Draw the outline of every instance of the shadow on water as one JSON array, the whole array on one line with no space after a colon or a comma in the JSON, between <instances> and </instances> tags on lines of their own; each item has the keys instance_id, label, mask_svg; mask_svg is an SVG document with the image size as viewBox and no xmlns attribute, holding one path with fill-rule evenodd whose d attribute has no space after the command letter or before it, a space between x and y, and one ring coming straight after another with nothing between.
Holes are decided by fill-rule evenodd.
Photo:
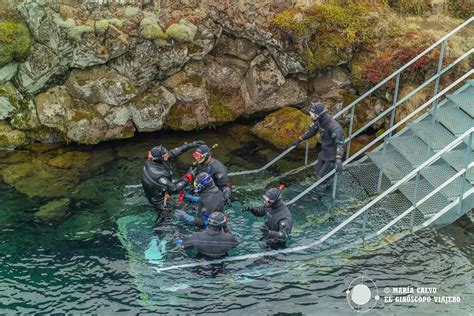
<instances>
[{"instance_id":1,"label":"shadow on water","mask_svg":"<svg viewBox=\"0 0 474 316\"><path fill-rule=\"evenodd\" d=\"M183 133L162 133L142 135L132 140L105 144L112 148L115 159L103 166L100 171L83 180L73 191L69 216L63 221L49 225L36 223L33 215L43 201L29 198L0 182L0 313L60 312L65 313L203 313L255 314L292 313L314 314L315 309L322 314L353 314L346 300L345 290L353 279L363 274L373 279L379 288L423 285L436 287L445 295L461 295L463 300L460 304L446 306L438 304L423 305L377 304L374 314L409 314L415 309L417 314L442 312L454 315L467 315L474 295L472 283L474 243L474 229L472 224L454 225L435 231L428 230L374 250L369 247L358 247L333 253L329 251L347 243L357 237L358 231L351 228L326 245L305 252L262 257L216 265L157 272L155 268L197 262L180 251L173 250L173 240L183 239L193 231L188 225L174 220L159 232L152 230L155 216L140 188L126 187L139 183L146 151L159 142L170 148L197 137L211 144L219 143L214 155L234 171L260 167L279 153L250 135L246 126L229 126L217 131L204 131L197 134ZM267 251L258 234L261 220L240 212L243 205L259 205L264 188L285 182L288 188L283 191L283 198L288 201L312 182L311 168L287 175L282 179L277 176L303 164L304 150L297 150L268 170L258 174L232 178L235 199L228 211L231 228L241 244L230 252L231 256ZM320 237L344 218L356 211L367 196L347 173L338 190L338 200L332 201L330 188L318 188L290 208L296 221L289 246L306 245ZM189 151L174 164L175 175L179 176L192 161Z\"/></svg>"}]
</instances>

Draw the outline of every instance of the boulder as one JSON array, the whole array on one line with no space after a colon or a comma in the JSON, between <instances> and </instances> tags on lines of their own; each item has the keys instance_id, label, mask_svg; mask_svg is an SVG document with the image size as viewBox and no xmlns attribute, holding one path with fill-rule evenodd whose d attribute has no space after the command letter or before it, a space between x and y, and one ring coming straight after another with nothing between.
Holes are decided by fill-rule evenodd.
<instances>
[{"instance_id":1,"label":"boulder","mask_svg":"<svg viewBox=\"0 0 474 316\"><path fill-rule=\"evenodd\" d=\"M0 121L11 117L12 113L19 107L19 103L23 100L22 96L11 83L7 82L9 83L0 84Z\"/></svg>"},{"instance_id":2,"label":"boulder","mask_svg":"<svg viewBox=\"0 0 474 316\"><path fill-rule=\"evenodd\" d=\"M136 127L139 132L153 131L160 130L164 123L166 117L172 105L176 103L176 97L163 86L156 85L131 101L128 105L132 115L132 119Z\"/></svg>"},{"instance_id":3,"label":"boulder","mask_svg":"<svg viewBox=\"0 0 474 316\"><path fill-rule=\"evenodd\" d=\"M272 58L267 55L259 55L253 59L244 81L242 84L242 92L245 96L244 97L247 106L251 106L259 103L267 98L275 92L285 83L285 79Z\"/></svg>"},{"instance_id":4,"label":"boulder","mask_svg":"<svg viewBox=\"0 0 474 316\"><path fill-rule=\"evenodd\" d=\"M268 142L281 149L287 148L300 136L308 129L311 122L311 118L302 112L294 108L289 107L285 107L269 115L262 121L256 124L251 130L251 132L260 138ZM311 148L314 148L318 142L319 136L315 136L309 140Z\"/></svg>"},{"instance_id":5,"label":"boulder","mask_svg":"<svg viewBox=\"0 0 474 316\"><path fill-rule=\"evenodd\" d=\"M18 70L18 62L11 62L2 67L0 67L0 83L2 83L10 81L16 74Z\"/></svg>"},{"instance_id":6,"label":"boulder","mask_svg":"<svg viewBox=\"0 0 474 316\"><path fill-rule=\"evenodd\" d=\"M349 87L351 83L350 76L347 70L346 70L341 67L334 67L327 70L318 73L316 77L312 81L313 88L315 93L319 95L329 94L331 90L336 89L345 88Z\"/></svg>"},{"instance_id":7,"label":"boulder","mask_svg":"<svg viewBox=\"0 0 474 316\"><path fill-rule=\"evenodd\" d=\"M15 78L15 80L21 91L32 94L39 92L41 89L45 88L49 80L54 76L59 74L61 69L57 55L48 47L39 43L34 43L31 48L31 54L27 57L26 61L20 64L18 72Z\"/></svg>"},{"instance_id":8,"label":"boulder","mask_svg":"<svg viewBox=\"0 0 474 316\"><path fill-rule=\"evenodd\" d=\"M136 96L138 93L137 89L132 81L126 77L121 75L113 69L106 66L103 66L85 70L77 69L73 70L65 84L67 91L73 98L82 100L92 104L103 103L114 106L122 105L126 103Z\"/></svg>"},{"instance_id":9,"label":"boulder","mask_svg":"<svg viewBox=\"0 0 474 316\"><path fill-rule=\"evenodd\" d=\"M87 152L75 151L70 151L58 155L53 158L49 159L48 164L50 166L62 169L79 169L84 167L88 164L91 157L91 154Z\"/></svg>"},{"instance_id":10,"label":"boulder","mask_svg":"<svg viewBox=\"0 0 474 316\"><path fill-rule=\"evenodd\" d=\"M41 206L39 210L35 212L34 216L36 221L46 223L58 222L64 219L68 215L69 211L69 205L70 201L68 198L64 198L50 202L42 206Z\"/></svg>"},{"instance_id":11,"label":"boulder","mask_svg":"<svg viewBox=\"0 0 474 316\"><path fill-rule=\"evenodd\" d=\"M247 39L243 38L237 38L237 39L229 41L229 45L227 47L227 53L240 59L246 61L250 61L257 55L258 49L256 45Z\"/></svg>"},{"instance_id":12,"label":"boulder","mask_svg":"<svg viewBox=\"0 0 474 316\"><path fill-rule=\"evenodd\" d=\"M197 26L185 19L181 19L178 23L174 23L169 26L166 30L166 36L177 41L186 42L192 42L197 32Z\"/></svg>"}]
</instances>

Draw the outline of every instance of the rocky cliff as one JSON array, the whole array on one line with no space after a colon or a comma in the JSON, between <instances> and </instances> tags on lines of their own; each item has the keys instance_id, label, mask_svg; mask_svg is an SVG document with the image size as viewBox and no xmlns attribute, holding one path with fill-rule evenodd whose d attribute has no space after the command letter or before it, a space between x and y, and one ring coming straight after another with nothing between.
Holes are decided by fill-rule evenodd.
<instances>
[{"instance_id":1,"label":"rocky cliff","mask_svg":"<svg viewBox=\"0 0 474 316\"><path fill-rule=\"evenodd\" d=\"M0 15L0 148L13 148L29 142L55 142L62 141L93 144L108 140L132 137L137 132L157 131L166 128L178 130L194 130L219 125L236 119L304 103L312 97L329 103L331 112L336 112L357 95L431 44L438 33L427 32L422 22L441 33L445 30L435 25L436 18L413 19L402 28L399 16L383 1L334 1L320 4L315 1L186 0L136 1L24 0L1 6ZM359 115L364 119L382 111L391 100L388 86L384 98L369 101ZM431 60L426 59L406 76L424 76L433 70ZM462 21L449 19L444 26L448 30ZM390 53L395 51L404 52L403 57ZM411 41L400 40L408 35Z\"/></svg>"}]
</instances>

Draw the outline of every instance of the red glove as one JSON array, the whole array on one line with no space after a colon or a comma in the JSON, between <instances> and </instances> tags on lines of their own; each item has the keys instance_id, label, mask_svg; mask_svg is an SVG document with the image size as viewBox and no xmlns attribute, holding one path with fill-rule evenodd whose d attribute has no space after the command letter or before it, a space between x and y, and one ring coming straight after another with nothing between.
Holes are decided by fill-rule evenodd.
<instances>
[{"instance_id":1,"label":"red glove","mask_svg":"<svg viewBox=\"0 0 474 316\"><path fill-rule=\"evenodd\" d=\"M190 173L186 173L186 175L185 173L181 179L187 181L189 182L187 183L192 183L193 181L193 175Z\"/></svg>"}]
</instances>

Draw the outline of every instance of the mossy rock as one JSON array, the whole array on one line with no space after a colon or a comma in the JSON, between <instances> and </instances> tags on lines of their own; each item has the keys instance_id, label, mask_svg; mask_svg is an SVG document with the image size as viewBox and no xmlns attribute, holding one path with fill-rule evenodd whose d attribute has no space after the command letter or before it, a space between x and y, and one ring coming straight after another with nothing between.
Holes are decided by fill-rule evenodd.
<instances>
[{"instance_id":1,"label":"mossy rock","mask_svg":"<svg viewBox=\"0 0 474 316\"><path fill-rule=\"evenodd\" d=\"M24 132L17 130L12 129L9 125L0 121L0 148L9 149L13 149L19 147L27 143L26 135Z\"/></svg>"},{"instance_id":2,"label":"mossy rock","mask_svg":"<svg viewBox=\"0 0 474 316\"><path fill-rule=\"evenodd\" d=\"M59 155L49 160L48 163L49 165L57 168L66 169L77 169L85 167L88 163L91 157L90 153L78 151L71 151Z\"/></svg>"},{"instance_id":3,"label":"mossy rock","mask_svg":"<svg viewBox=\"0 0 474 316\"><path fill-rule=\"evenodd\" d=\"M210 115L214 118L217 123L222 123L232 121L236 119L239 115L231 110L232 95L216 87L211 86L207 86L206 89L208 93L208 104L210 111Z\"/></svg>"},{"instance_id":4,"label":"mossy rock","mask_svg":"<svg viewBox=\"0 0 474 316\"><path fill-rule=\"evenodd\" d=\"M14 60L21 61L27 57L31 44L31 39L29 30L27 24L20 20L16 14L9 14L3 15L3 11L0 17L0 68Z\"/></svg>"},{"instance_id":5,"label":"mossy rock","mask_svg":"<svg viewBox=\"0 0 474 316\"><path fill-rule=\"evenodd\" d=\"M79 172L72 170L67 170L54 168L42 162L38 159L34 159L31 161L9 166L3 170L3 180L8 184L16 188L15 189L31 198L36 197L59 197L68 196L79 179Z\"/></svg>"},{"instance_id":6,"label":"mossy rock","mask_svg":"<svg viewBox=\"0 0 474 316\"><path fill-rule=\"evenodd\" d=\"M65 199L56 200L48 203L40 207L40 208L34 215L36 221L48 223L61 221L63 219L68 215L69 211L69 206L70 200L67 198L63 198Z\"/></svg>"},{"instance_id":7,"label":"mossy rock","mask_svg":"<svg viewBox=\"0 0 474 316\"><path fill-rule=\"evenodd\" d=\"M447 9L450 14L454 17L462 19L467 19L474 15L474 2L471 0L447 0Z\"/></svg>"},{"instance_id":8,"label":"mossy rock","mask_svg":"<svg viewBox=\"0 0 474 316\"><path fill-rule=\"evenodd\" d=\"M287 148L300 136L308 129L311 122L311 118L299 110L291 107L285 107L269 115L262 121L256 124L251 130L251 132L260 138L270 143L279 148ZM317 136L310 139L309 142L311 148L315 147L319 139Z\"/></svg>"}]
</instances>

